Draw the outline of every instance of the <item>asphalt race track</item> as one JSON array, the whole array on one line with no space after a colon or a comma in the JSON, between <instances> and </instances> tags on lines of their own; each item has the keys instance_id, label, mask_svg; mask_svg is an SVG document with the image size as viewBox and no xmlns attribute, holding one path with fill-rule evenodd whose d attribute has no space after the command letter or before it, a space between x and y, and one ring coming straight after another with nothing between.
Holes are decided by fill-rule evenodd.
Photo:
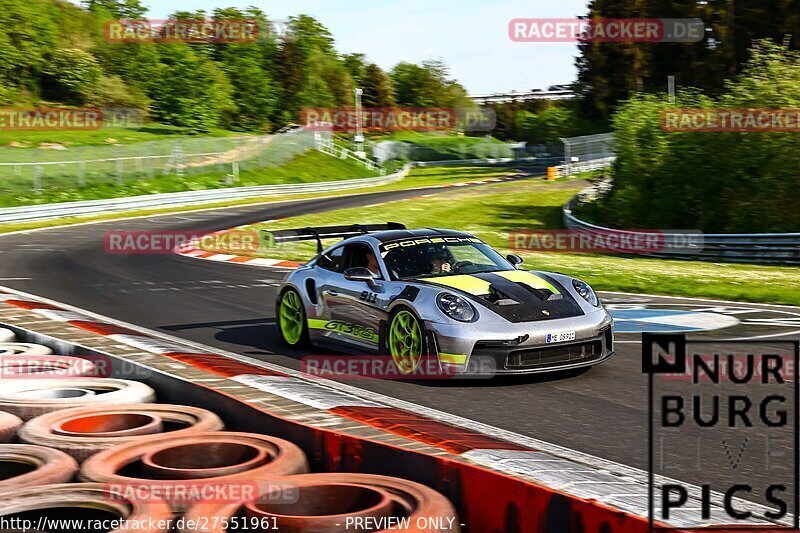
<instances>
[{"instance_id":1,"label":"asphalt race track","mask_svg":"<svg viewBox=\"0 0 800 533\"><path fill-rule=\"evenodd\" d=\"M109 255L104 251L103 233L112 230L218 230L253 222L417 196L421 191L397 191L260 205L68 227L0 236L0 284L69 304L138 325L288 367L299 368L304 353L292 353L279 346L274 315L275 287L283 274L261 268L212 262L170 255ZM616 316L618 355L604 365L579 373L480 380L437 382L346 379L351 385L447 412L641 469L647 469L646 429L647 425L646 379L641 372L640 331L688 331L693 338L752 338L756 346L763 339L800 337L800 308L611 294L600 294ZM697 473L688 463L671 474L693 482L713 481L716 472ZM424 191L444 195L464 187Z\"/></svg>"}]
</instances>

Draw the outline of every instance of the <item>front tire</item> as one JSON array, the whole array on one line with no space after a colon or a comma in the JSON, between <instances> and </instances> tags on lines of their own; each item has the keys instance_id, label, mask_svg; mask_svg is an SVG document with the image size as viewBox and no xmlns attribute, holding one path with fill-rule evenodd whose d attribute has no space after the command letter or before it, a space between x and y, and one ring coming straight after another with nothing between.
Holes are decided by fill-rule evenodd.
<instances>
[{"instance_id":1,"label":"front tire","mask_svg":"<svg viewBox=\"0 0 800 533\"><path fill-rule=\"evenodd\" d=\"M399 307L392 311L387 323L386 348L399 372L404 375L410 375L416 371L427 354L427 339L424 325L410 309L403 307Z\"/></svg>"},{"instance_id":2,"label":"front tire","mask_svg":"<svg viewBox=\"0 0 800 533\"><path fill-rule=\"evenodd\" d=\"M307 347L310 343L309 341L308 328L304 306L300 294L293 288L289 288L282 292L277 304L276 309L277 321L281 339L284 344L293 349L299 349Z\"/></svg>"}]
</instances>

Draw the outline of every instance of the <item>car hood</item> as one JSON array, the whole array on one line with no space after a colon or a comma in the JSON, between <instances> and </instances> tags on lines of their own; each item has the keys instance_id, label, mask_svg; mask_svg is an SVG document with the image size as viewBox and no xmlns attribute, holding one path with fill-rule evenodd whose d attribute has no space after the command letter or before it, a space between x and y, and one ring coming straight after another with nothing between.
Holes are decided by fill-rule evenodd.
<instances>
[{"instance_id":1,"label":"car hood","mask_svg":"<svg viewBox=\"0 0 800 533\"><path fill-rule=\"evenodd\" d=\"M438 286L466 296L472 301L490 310L509 321L514 323L575 317L584 315L581 307L562 285L553 278L542 273L528 271L515 270L487 273L432 277L413 280L427 286Z\"/></svg>"}]
</instances>

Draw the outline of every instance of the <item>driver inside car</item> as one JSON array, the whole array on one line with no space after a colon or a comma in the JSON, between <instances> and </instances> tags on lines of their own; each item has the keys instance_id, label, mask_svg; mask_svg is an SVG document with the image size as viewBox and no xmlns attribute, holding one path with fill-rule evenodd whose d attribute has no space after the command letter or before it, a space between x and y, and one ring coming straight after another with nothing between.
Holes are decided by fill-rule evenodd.
<instances>
[{"instance_id":1,"label":"driver inside car","mask_svg":"<svg viewBox=\"0 0 800 533\"><path fill-rule=\"evenodd\" d=\"M375 254L370 251L366 253L366 267L376 278L380 278L380 271L377 260Z\"/></svg>"},{"instance_id":2,"label":"driver inside car","mask_svg":"<svg viewBox=\"0 0 800 533\"><path fill-rule=\"evenodd\" d=\"M436 251L432 263L432 274L440 274L451 273L453 269L449 257L449 255L446 250L443 248Z\"/></svg>"}]
</instances>

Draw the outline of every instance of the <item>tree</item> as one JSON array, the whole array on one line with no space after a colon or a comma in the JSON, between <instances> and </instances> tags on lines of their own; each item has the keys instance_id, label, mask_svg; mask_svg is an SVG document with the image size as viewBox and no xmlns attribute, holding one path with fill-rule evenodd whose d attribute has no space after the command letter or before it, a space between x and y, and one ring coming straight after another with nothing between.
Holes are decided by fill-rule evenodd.
<instances>
[{"instance_id":1,"label":"tree","mask_svg":"<svg viewBox=\"0 0 800 533\"><path fill-rule=\"evenodd\" d=\"M118 19L143 19L147 12L147 8L143 6L139 0L88 0L86 4L90 12L97 13L102 13Z\"/></svg>"},{"instance_id":2,"label":"tree","mask_svg":"<svg viewBox=\"0 0 800 533\"><path fill-rule=\"evenodd\" d=\"M365 54L360 53L354 53L350 54L345 54L341 57L345 67L356 85L361 86L364 82L364 78L368 64L367 63Z\"/></svg>"},{"instance_id":3,"label":"tree","mask_svg":"<svg viewBox=\"0 0 800 533\"><path fill-rule=\"evenodd\" d=\"M9 94L19 88L26 88L38 93L39 76L47 62L48 55L56 48L57 24L57 11L50 0L4 0L3 7L0 11L0 79L9 89Z\"/></svg>"},{"instance_id":4,"label":"tree","mask_svg":"<svg viewBox=\"0 0 800 533\"><path fill-rule=\"evenodd\" d=\"M637 91L663 91L667 82L667 76L674 75L678 86L699 88L710 94L721 94L725 81L739 73L748 59L750 46L755 40L767 38L776 43L786 43L792 49L797 49L800 41L795 35L800 17L800 4L795 0L781 0L774 2L762 2L754 0L715 0L699 2L692 0L590 0L588 17L696 18L703 22L704 35L700 41L692 43L615 43L583 42L579 44L581 54L577 61L580 91L584 98L584 111L589 114L607 117L611 115L617 104Z\"/></svg>"},{"instance_id":5,"label":"tree","mask_svg":"<svg viewBox=\"0 0 800 533\"><path fill-rule=\"evenodd\" d=\"M154 116L165 123L192 128L198 131L206 131L219 124L224 116L234 111L235 107L231 98L232 89L229 80L221 70L211 61L194 53L188 45L178 43L159 47L160 64L158 76L149 82L148 93L153 100L152 107Z\"/></svg>"},{"instance_id":6,"label":"tree","mask_svg":"<svg viewBox=\"0 0 800 533\"><path fill-rule=\"evenodd\" d=\"M390 107L394 105L393 94L389 78L376 64L370 63L365 67L362 79L360 85L363 90L363 104L367 107Z\"/></svg>"},{"instance_id":7,"label":"tree","mask_svg":"<svg viewBox=\"0 0 800 533\"><path fill-rule=\"evenodd\" d=\"M400 105L415 107L435 107L439 95L438 91L442 88L430 71L424 67L406 62L402 62L395 66L391 74L393 85L395 100Z\"/></svg>"},{"instance_id":8,"label":"tree","mask_svg":"<svg viewBox=\"0 0 800 533\"><path fill-rule=\"evenodd\" d=\"M713 98L696 90L678 91L676 105L670 104L664 94L638 94L621 104L612 122L616 143L617 160L613 169L614 186L609 196L600 203L586 208L593 221L618 227L687 229L695 228L712 233L774 232L795 231L800 227L800 213L794 206L800 182L796 170L800 163L800 140L795 133L761 132L742 133L700 132L675 133L663 130L660 113L669 108L795 108L800 106L800 54L767 40L756 43L739 76L725 82L722 96Z\"/></svg>"},{"instance_id":9,"label":"tree","mask_svg":"<svg viewBox=\"0 0 800 533\"><path fill-rule=\"evenodd\" d=\"M245 130L259 130L268 129L274 119L279 97L279 88L272 76L271 67L276 51L276 46L269 29L269 22L264 13L256 8L251 8L243 12L233 8L215 10L214 19L218 21L242 21L246 20L255 22L259 28L259 36L257 42L231 43L214 43L212 57L226 74L232 85L233 97L236 107L230 120L234 128Z\"/></svg>"},{"instance_id":10,"label":"tree","mask_svg":"<svg viewBox=\"0 0 800 533\"><path fill-rule=\"evenodd\" d=\"M399 63L393 70L391 76L394 88L395 99L398 104L416 107L468 107L473 105L469 99L466 90L454 80L450 79L447 66L441 60L428 60L419 65L403 62Z\"/></svg>"},{"instance_id":11,"label":"tree","mask_svg":"<svg viewBox=\"0 0 800 533\"><path fill-rule=\"evenodd\" d=\"M59 95L63 100L83 104L92 93L102 75L102 71L96 58L88 52L78 49L57 49L53 53L48 64L44 69L45 79L43 85L44 92L49 95Z\"/></svg>"}]
</instances>

